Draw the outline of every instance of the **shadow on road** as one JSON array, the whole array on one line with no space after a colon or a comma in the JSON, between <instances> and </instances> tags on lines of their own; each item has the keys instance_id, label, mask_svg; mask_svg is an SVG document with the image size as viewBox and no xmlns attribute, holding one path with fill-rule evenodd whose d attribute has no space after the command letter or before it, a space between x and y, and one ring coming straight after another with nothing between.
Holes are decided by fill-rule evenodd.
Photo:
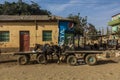
<instances>
[{"instance_id":1,"label":"shadow on road","mask_svg":"<svg viewBox=\"0 0 120 80\"><path fill-rule=\"evenodd\" d=\"M113 63L111 64L117 63L119 63L113 60L101 60L97 62L97 65L109 64Z\"/></svg>"},{"instance_id":2,"label":"shadow on road","mask_svg":"<svg viewBox=\"0 0 120 80\"><path fill-rule=\"evenodd\" d=\"M2 63L8 63L17 62L17 60L6 60L4 61L0 61L0 65Z\"/></svg>"},{"instance_id":3,"label":"shadow on road","mask_svg":"<svg viewBox=\"0 0 120 80\"><path fill-rule=\"evenodd\" d=\"M100 60L100 62L99 60L95 66L99 65L112 64L118 63L118 62L111 60ZM0 61L0 64L5 64L3 63L7 64L6 63L12 64L13 63L17 63L17 60L3 60L5 61ZM27 65L33 65L38 64L38 63L35 59L34 61L30 61ZM57 61L55 60L51 61L50 59L46 64L55 64L56 63L57 65ZM81 62L83 63L79 63L75 66L88 65L84 62ZM63 63L59 63L62 64L68 64L65 62L61 62ZM44 64L43 63L43 65L44 65Z\"/></svg>"}]
</instances>

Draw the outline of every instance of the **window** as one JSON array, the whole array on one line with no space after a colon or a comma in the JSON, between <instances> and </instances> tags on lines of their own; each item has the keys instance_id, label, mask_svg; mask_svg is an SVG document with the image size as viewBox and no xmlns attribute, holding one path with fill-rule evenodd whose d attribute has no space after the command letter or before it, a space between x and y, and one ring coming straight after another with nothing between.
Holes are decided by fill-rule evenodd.
<instances>
[{"instance_id":1,"label":"window","mask_svg":"<svg viewBox=\"0 0 120 80\"><path fill-rule=\"evenodd\" d=\"M0 42L8 42L9 40L9 31L0 31Z\"/></svg>"},{"instance_id":2,"label":"window","mask_svg":"<svg viewBox=\"0 0 120 80\"><path fill-rule=\"evenodd\" d=\"M43 41L52 41L52 31L43 31Z\"/></svg>"}]
</instances>

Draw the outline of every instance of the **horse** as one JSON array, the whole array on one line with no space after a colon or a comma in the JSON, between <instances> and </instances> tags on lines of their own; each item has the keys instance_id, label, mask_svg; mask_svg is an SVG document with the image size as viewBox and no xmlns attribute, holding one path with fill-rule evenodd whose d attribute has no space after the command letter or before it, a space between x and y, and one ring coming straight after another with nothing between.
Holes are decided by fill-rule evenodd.
<instances>
[{"instance_id":1,"label":"horse","mask_svg":"<svg viewBox=\"0 0 120 80\"><path fill-rule=\"evenodd\" d=\"M47 56L51 56L53 60L53 56L55 55L59 58L58 59L57 63L59 63L61 62L61 58L60 58L62 51L61 47L57 45L53 45L45 44L43 46L39 44L36 44L34 48L34 51L36 51L40 49L41 50L42 50L45 57L46 61L48 60Z\"/></svg>"},{"instance_id":2,"label":"horse","mask_svg":"<svg viewBox=\"0 0 120 80\"><path fill-rule=\"evenodd\" d=\"M38 51L43 49L43 45L39 44L35 44L33 51Z\"/></svg>"}]
</instances>

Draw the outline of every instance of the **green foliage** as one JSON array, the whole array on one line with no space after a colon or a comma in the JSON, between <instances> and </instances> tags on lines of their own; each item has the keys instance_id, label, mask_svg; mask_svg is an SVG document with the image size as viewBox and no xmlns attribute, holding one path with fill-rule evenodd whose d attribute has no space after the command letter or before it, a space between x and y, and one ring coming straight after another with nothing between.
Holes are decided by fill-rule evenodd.
<instances>
[{"instance_id":1,"label":"green foliage","mask_svg":"<svg viewBox=\"0 0 120 80\"><path fill-rule=\"evenodd\" d=\"M97 30L93 24L89 23L88 26L89 26L87 31L87 35L90 39L94 40L98 38L98 34L97 36L98 31Z\"/></svg>"},{"instance_id":2,"label":"green foliage","mask_svg":"<svg viewBox=\"0 0 120 80\"><path fill-rule=\"evenodd\" d=\"M87 17L83 18L84 17L80 17L80 13L77 14L79 15L73 15L71 14L67 17L71 19L72 19L76 22L76 26L74 27L75 33L75 35L83 35L85 29L84 29L87 24Z\"/></svg>"},{"instance_id":3,"label":"green foliage","mask_svg":"<svg viewBox=\"0 0 120 80\"><path fill-rule=\"evenodd\" d=\"M52 12L42 9L41 8L37 3L33 2L30 3L32 4L28 4L24 2L16 2L18 3L12 2L13 3L8 2L4 2L4 4L0 4L0 15L50 15L51 13Z\"/></svg>"},{"instance_id":4,"label":"green foliage","mask_svg":"<svg viewBox=\"0 0 120 80\"><path fill-rule=\"evenodd\" d=\"M80 16L80 13L77 14L79 15L73 15L71 14L67 17L71 19L72 19L76 22L76 26L74 28L74 35L77 36L78 36L78 48L80 46L79 42L80 44L80 35L84 35L85 38L84 32L85 34L87 23L87 17L84 18Z\"/></svg>"}]
</instances>

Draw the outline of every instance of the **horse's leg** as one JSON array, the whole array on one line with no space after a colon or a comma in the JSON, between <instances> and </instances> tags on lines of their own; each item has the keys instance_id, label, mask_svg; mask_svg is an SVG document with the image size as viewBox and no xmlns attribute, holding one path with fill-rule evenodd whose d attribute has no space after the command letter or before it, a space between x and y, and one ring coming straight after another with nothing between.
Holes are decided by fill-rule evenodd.
<instances>
[{"instance_id":1,"label":"horse's leg","mask_svg":"<svg viewBox=\"0 0 120 80\"><path fill-rule=\"evenodd\" d=\"M62 60L65 58L63 56L59 56L59 63L62 63Z\"/></svg>"},{"instance_id":2,"label":"horse's leg","mask_svg":"<svg viewBox=\"0 0 120 80\"><path fill-rule=\"evenodd\" d=\"M58 59L57 63L59 64L60 62L60 57L61 56L57 55Z\"/></svg>"},{"instance_id":3,"label":"horse's leg","mask_svg":"<svg viewBox=\"0 0 120 80\"><path fill-rule=\"evenodd\" d=\"M58 59L57 63L60 64L62 61L62 56L61 55L57 55Z\"/></svg>"},{"instance_id":4,"label":"horse's leg","mask_svg":"<svg viewBox=\"0 0 120 80\"><path fill-rule=\"evenodd\" d=\"M50 60L53 60L53 56L52 53L48 53L48 56Z\"/></svg>"},{"instance_id":5,"label":"horse's leg","mask_svg":"<svg viewBox=\"0 0 120 80\"><path fill-rule=\"evenodd\" d=\"M45 64L47 64L47 59L48 61L46 53L45 56Z\"/></svg>"},{"instance_id":6,"label":"horse's leg","mask_svg":"<svg viewBox=\"0 0 120 80\"><path fill-rule=\"evenodd\" d=\"M51 59L53 62L53 55L51 55Z\"/></svg>"},{"instance_id":7,"label":"horse's leg","mask_svg":"<svg viewBox=\"0 0 120 80\"><path fill-rule=\"evenodd\" d=\"M49 57L49 58L52 62L53 58L53 55L50 54Z\"/></svg>"}]
</instances>

